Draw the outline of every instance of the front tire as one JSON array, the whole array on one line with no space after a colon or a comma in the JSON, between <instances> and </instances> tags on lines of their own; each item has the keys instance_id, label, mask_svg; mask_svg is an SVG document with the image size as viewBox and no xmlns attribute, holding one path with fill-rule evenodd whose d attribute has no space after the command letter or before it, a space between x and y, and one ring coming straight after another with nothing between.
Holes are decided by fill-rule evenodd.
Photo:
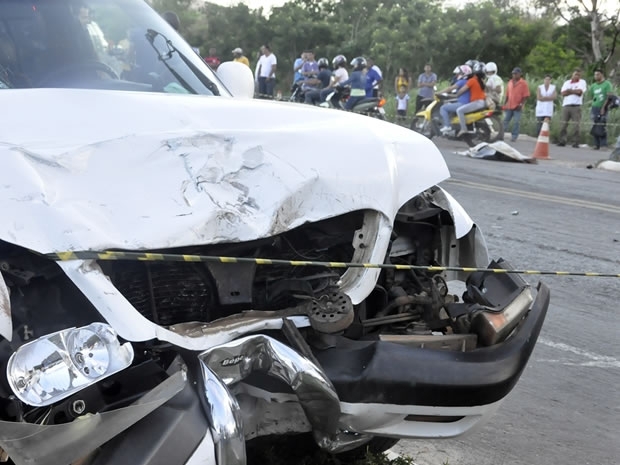
<instances>
[{"instance_id":1,"label":"front tire","mask_svg":"<svg viewBox=\"0 0 620 465\"><path fill-rule=\"evenodd\" d=\"M473 125L475 132L472 134L468 134L464 139L470 148L484 142L491 143L504 139L504 131L503 124L498 115L494 115L488 117L474 123Z\"/></svg>"},{"instance_id":2,"label":"front tire","mask_svg":"<svg viewBox=\"0 0 620 465\"><path fill-rule=\"evenodd\" d=\"M426 119L425 117L421 116L415 116L410 125L410 129L421 134L430 139L434 136L431 122Z\"/></svg>"}]
</instances>

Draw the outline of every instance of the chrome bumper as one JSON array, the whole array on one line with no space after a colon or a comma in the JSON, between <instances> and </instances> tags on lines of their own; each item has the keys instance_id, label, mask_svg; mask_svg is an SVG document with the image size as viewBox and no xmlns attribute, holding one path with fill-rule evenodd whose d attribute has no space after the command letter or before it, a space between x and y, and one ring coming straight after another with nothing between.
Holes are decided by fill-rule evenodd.
<instances>
[{"instance_id":1,"label":"chrome bumper","mask_svg":"<svg viewBox=\"0 0 620 465\"><path fill-rule=\"evenodd\" d=\"M286 345L270 337L263 335L253 335L214 347L200 354L199 359L203 376L205 409L210 425L216 449L215 453L218 465L246 465L245 439L239 404L227 387L242 380L255 371L263 372L284 382L293 390L312 427L315 440L320 447L332 452L347 450L370 440L370 436L356 434L337 430L341 413L339 399L332 384L323 371L308 359Z\"/></svg>"}]
</instances>

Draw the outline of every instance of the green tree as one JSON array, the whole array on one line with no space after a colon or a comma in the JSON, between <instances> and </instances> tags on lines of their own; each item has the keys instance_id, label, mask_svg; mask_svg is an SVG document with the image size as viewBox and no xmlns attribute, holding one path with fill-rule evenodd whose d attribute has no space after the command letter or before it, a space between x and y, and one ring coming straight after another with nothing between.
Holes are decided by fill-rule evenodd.
<instances>
[{"instance_id":1,"label":"green tree","mask_svg":"<svg viewBox=\"0 0 620 465\"><path fill-rule=\"evenodd\" d=\"M568 49L558 42L544 41L535 46L525 60L525 68L538 75L549 74L556 77L568 75L573 69L582 66L582 60L578 58L574 50Z\"/></svg>"}]
</instances>

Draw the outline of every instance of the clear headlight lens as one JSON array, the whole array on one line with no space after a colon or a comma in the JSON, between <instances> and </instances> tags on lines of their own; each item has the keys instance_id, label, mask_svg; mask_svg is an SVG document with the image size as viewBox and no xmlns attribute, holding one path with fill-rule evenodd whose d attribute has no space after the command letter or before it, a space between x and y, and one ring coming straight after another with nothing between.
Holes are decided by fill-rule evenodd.
<instances>
[{"instance_id":1,"label":"clear headlight lens","mask_svg":"<svg viewBox=\"0 0 620 465\"><path fill-rule=\"evenodd\" d=\"M7 377L12 390L19 399L32 406L46 406L68 397L94 383L126 368L131 364L134 355L132 346L128 343L121 345L113 328L103 323L94 323L80 328L71 328L47 335L23 345L10 357L7 368Z\"/></svg>"}]
</instances>

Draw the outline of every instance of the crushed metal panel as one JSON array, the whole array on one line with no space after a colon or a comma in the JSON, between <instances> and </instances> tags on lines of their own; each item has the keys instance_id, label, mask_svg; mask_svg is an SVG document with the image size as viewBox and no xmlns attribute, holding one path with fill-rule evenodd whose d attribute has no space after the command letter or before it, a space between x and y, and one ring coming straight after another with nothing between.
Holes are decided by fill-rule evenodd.
<instances>
[{"instance_id":1,"label":"crushed metal panel","mask_svg":"<svg viewBox=\"0 0 620 465\"><path fill-rule=\"evenodd\" d=\"M172 248L199 244L247 241L275 235L303 224L358 210L379 211L391 221L401 205L419 193L449 177L448 167L436 146L426 138L407 129L358 115L270 102L191 96L76 89L25 89L3 94L3 105L16 109L0 137L0 155L2 159L0 208L4 220L0 226L0 239L43 253L56 251L118 249L131 250ZM325 150L316 151L317 133Z\"/></svg>"},{"instance_id":2,"label":"crushed metal panel","mask_svg":"<svg viewBox=\"0 0 620 465\"><path fill-rule=\"evenodd\" d=\"M12 319L9 288L8 289L1 273L0 274L0 335L9 341L12 341L13 326L12 328Z\"/></svg>"}]
</instances>

